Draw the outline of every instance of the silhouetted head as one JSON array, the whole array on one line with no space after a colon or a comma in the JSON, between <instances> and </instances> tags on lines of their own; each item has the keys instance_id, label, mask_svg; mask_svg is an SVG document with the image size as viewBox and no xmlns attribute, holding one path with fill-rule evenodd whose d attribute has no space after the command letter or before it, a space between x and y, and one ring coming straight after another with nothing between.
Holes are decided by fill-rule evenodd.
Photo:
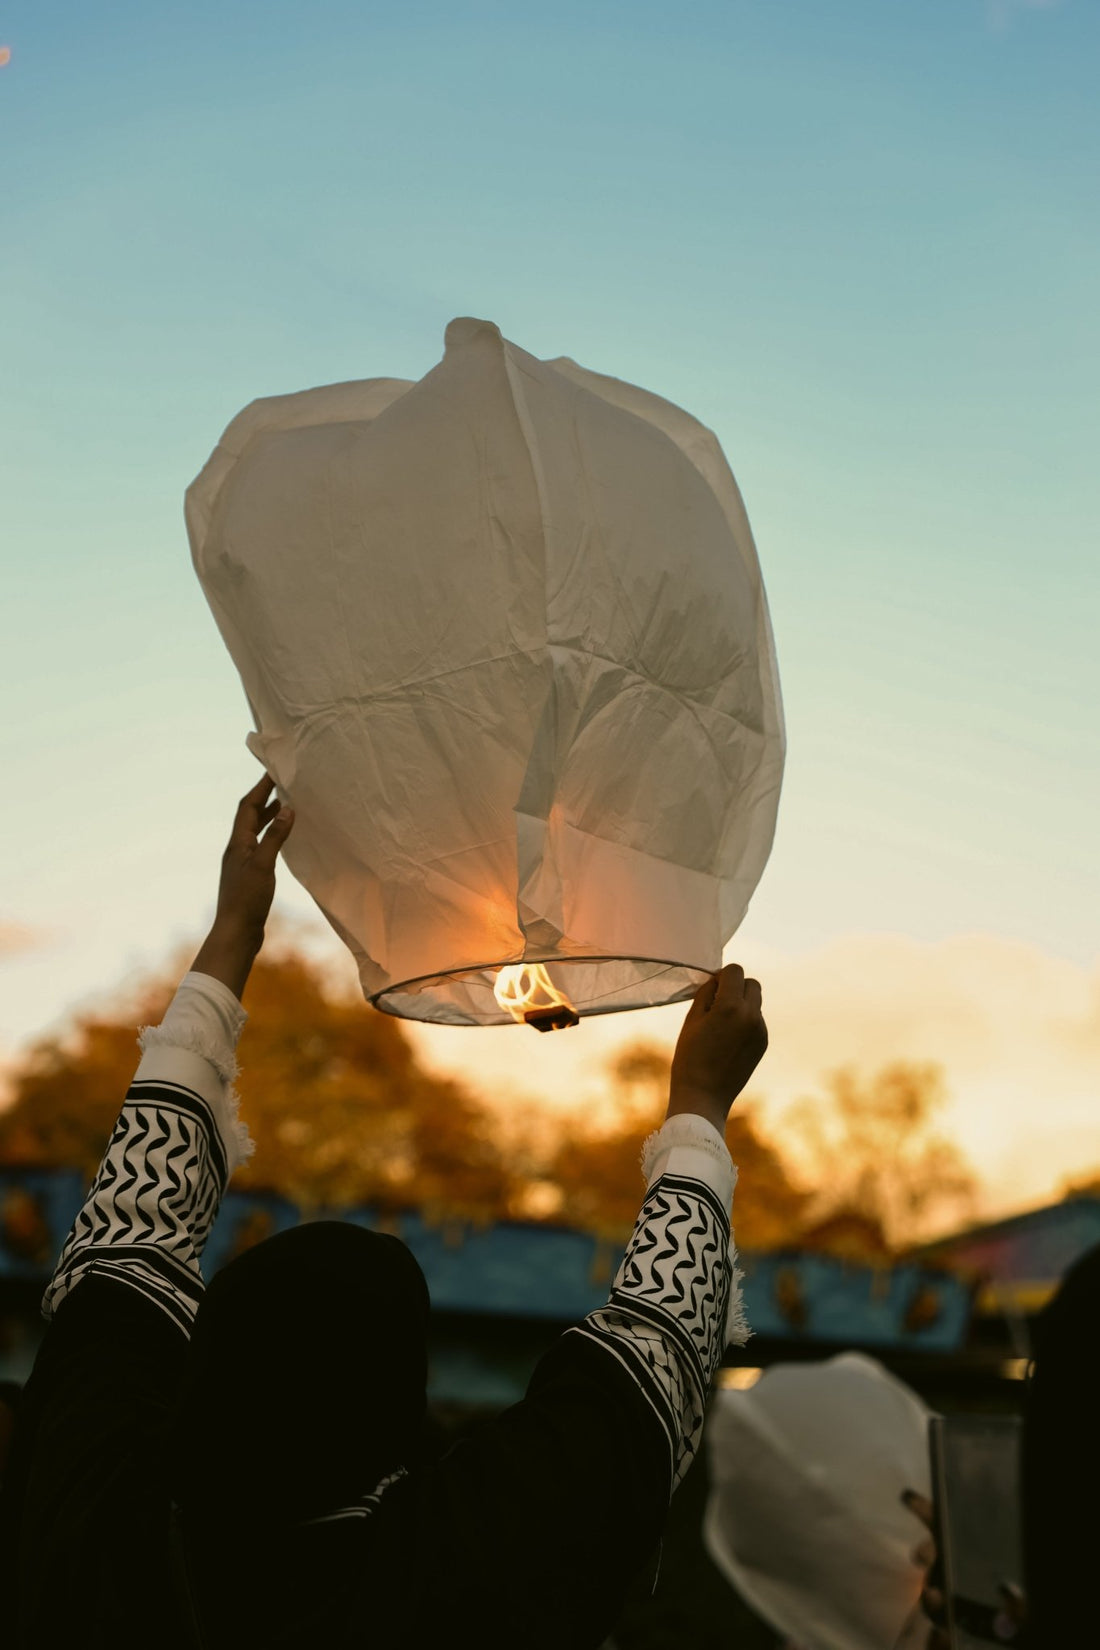
<instances>
[{"instance_id":1,"label":"silhouetted head","mask_svg":"<svg viewBox=\"0 0 1100 1650\"><path fill-rule=\"evenodd\" d=\"M261 1523L296 1521L347 1504L369 1492L384 1475L409 1461L417 1446L426 1410L428 1291L422 1270L400 1240L342 1222L319 1221L271 1237L234 1260L213 1278L197 1313L170 1451L171 1488L187 1514L209 1523L233 1522L244 1514Z\"/></svg>"},{"instance_id":2,"label":"silhouetted head","mask_svg":"<svg viewBox=\"0 0 1100 1650\"><path fill-rule=\"evenodd\" d=\"M1097 1629L1095 1553L1100 1524L1095 1485L1100 1468L1100 1410L1095 1389L1100 1362L1100 1244L1082 1256L1066 1274L1056 1294L1040 1314L1034 1328L1034 1370L1025 1392L1021 1485L1025 1587L1028 1598L1029 1630L1038 1646L1087 1644Z\"/></svg>"}]
</instances>

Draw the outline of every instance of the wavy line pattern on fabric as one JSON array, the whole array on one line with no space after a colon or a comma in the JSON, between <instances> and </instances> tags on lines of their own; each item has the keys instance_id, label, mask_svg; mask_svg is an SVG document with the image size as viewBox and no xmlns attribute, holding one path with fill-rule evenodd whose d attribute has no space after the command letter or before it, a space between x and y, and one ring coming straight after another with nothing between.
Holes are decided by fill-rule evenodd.
<instances>
[{"instance_id":1,"label":"wavy line pattern on fabric","mask_svg":"<svg viewBox=\"0 0 1100 1650\"><path fill-rule=\"evenodd\" d=\"M734 1280L729 1217L710 1186L688 1177L666 1175L657 1180L647 1194L635 1232L612 1285L608 1306L590 1314L574 1333L584 1334L617 1358L631 1374L649 1402L669 1442L672 1489L680 1483L700 1445L708 1389L723 1355Z\"/></svg>"},{"instance_id":2,"label":"wavy line pattern on fabric","mask_svg":"<svg viewBox=\"0 0 1100 1650\"><path fill-rule=\"evenodd\" d=\"M365 1495L359 1502L307 1520L302 1520L303 1525L323 1524L345 1519L369 1517L376 1511L386 1490L395 1483L408 1476L408 1468L400 1467L393 1472L382 1478L372 1491Z\"/></svg>"},{"instance_id":3,"label":"wavy line pattern on fabric","mask_svg":"<svg viewBox=\"0 0 1100 1650\"><path fill-rule=\"evenodd\" d=\"M225 1190L227 1171L224 1149L210 1108L202 1097L178 1084L147 1080L130 1088L98 1173L64 1247L41 1307L48 1319L82 1279L95 1274L122 1281L159 1306L180 1327L189 1333L204 1287L198 1263Z\"/></svg>"}]
</instances>

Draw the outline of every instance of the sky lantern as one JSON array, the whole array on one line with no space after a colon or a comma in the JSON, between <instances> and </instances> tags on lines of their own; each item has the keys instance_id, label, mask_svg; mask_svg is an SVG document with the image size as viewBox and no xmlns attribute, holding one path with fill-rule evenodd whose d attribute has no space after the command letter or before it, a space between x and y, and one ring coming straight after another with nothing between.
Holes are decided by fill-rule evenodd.
<instances>
[{"instance_id":1,"label":"sky lantern","mask_svg":"<svg viewBox=\"0 0 1100 1650\"><path fill-rule=\"evenodd\" d=\"M185 500L195 570L243 683L255 725L246 742L297 812L285 860L355 957L365 998L389 1013L453 1026L524 1023L557 1030L584 1016L684 1001L720 962L763 871L772 843L783 767L784 731L773 640L756 551L738 489L714 434L670 401L562 358L542 362L506 340L491 322L460 318L447 327L444 359L418 382L379 377L253 401L231 423Z\"/></svg>"}]
</instances>

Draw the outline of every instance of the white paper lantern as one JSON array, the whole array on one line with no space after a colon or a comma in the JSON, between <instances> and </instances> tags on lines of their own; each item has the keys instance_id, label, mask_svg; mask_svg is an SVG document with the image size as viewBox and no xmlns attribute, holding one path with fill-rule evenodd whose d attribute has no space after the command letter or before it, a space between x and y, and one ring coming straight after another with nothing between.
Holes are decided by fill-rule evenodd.
<instances>
[{"instance_id":1,"label":"white paper lantern","mask_svg":"<svg viewBox=\"0 0 1100 1650\"><path fill-rule=\"evenodd\" d=\"M297 813L285 860L356 957L365 997L387 1012L452 1025L508 1024L515 1015L497 999L501 967L534 962L582 1015L664 1004L691 996L741 921L771 850L785 743L773 641L756 552L737 486L712 433L671 402L563 359L540 361L505 340L492 323L462 318L447 327L445 359L421 380L369 379L255 401L234 419L186 498L187 521L196 570L249 698L256 729L246 741Z\"/></svg>"}]
</instances>

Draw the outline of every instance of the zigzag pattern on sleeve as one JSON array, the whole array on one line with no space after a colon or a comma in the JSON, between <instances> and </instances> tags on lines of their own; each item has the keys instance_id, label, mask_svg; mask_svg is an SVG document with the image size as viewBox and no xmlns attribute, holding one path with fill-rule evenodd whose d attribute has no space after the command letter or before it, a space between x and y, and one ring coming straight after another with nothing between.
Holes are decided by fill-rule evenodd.
<instances>
[{"instance_id":1,"label":"zigzag pattern on sleeve","mask_svg":"<svg viewBox=\"0 0 1100 1650\"><path fill-rule=\"evenodd\" d=\"M82 1279L93 1275L113 1278L144 1294L188 1334L204 1290L199 1261L227 1183L228 1171L224 1146L209 1105L201 1096L179 1084L145 1079L130 1088L103 1161L65 1244L42 1303L42 1313L48 1319Z\"/></svg>"},{"instance_id":2,"label":"zigzag pattern on sleeve","mask_svg":"<svg viewBox=\"0 0 1100 1650\"><path fill-rule=\"evenodd\" d=\"M386 1491L394 1484L408 1476L408 1469L403 1466L382 1478L372 1491L365 1495L357 1502L345 1507L300 1522L300 1527L371 1517L378 1508Z\"/></svg>"},{"instance_id":3,"label":"zigzag pattern on sleeve","mask_svg":"<svg viewBox=\"0 0 1100 1650\"><path fill-rule=\"evenodd\" d=\"M701 1181L667 1174L656 1181L645 1199L633 1237L613 1283L608 1305L589 1315L575 1331L595 1340L630 1372L651 1406L668 1440L672 1489L681 1481L700 1445L708 1389L723 1355L734 1280L729 1217L713 1191Z\"/></svg>"}]
</instances>

